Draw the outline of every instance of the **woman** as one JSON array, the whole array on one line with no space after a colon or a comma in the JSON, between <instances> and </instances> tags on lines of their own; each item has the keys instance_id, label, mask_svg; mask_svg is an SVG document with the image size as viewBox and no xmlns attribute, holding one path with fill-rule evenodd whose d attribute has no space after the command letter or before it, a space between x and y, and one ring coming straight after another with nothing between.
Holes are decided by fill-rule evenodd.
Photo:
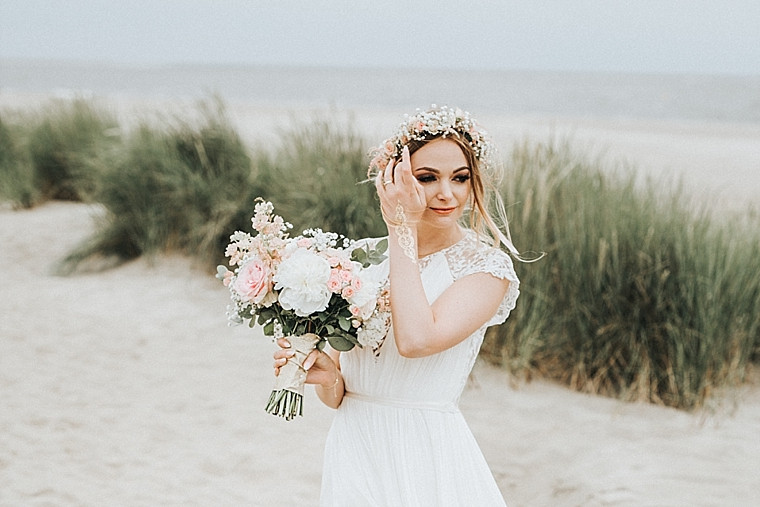
<instances>
[{"instance_id":1,"label":"woman","mask_svg":"<svg viewBox=\"0 0 760 507\"><path fill-rule=\"evenodd\" d=\"M441 107L409 117L378 152L371 165L389 240L388 260L376 267L388 281L391 316L389 329L383 341L342 353L313 351L303 364L308 371L307 383L315 384L318 397L327 405L338 409L326 442L321 503L328 506L393 505L504 505L504 500L457 404L482 342L486 327L504 322L517 300L519 283L509 256L496 246L501 242L517 255L508 238L500 232L488 209L488 198L497 198L489 140L466 112ZM284 338L275 356L275 374L293 354ZM466 215L469 228L460 225Z\"/></svg>"}]
</instances>

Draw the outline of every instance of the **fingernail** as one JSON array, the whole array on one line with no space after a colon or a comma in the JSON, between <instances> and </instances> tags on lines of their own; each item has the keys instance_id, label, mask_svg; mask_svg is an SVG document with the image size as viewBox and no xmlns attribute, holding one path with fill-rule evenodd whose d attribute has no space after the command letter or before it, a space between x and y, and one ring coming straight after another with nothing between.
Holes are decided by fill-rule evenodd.
<instances>
[{"instance_id":1,"label":"fingernail","mask_svg":"<svg viewBox=\"0 0 760 507\"><path fill-rule=\"evenodd\" d=\"M285 356L288 357L293 357L295 355L295 351L293 350L289 350L285 352Z\"/></svg>"},{"instance_id":2,"label":"fingernail","mask_svg":"<svg viewBox=\"0 0 760 507\"><path fill-rule=\"evenodd\" d=\"M283 339L284 348L285 347L287 348L291 347L291 343L287 340Z\"/></svg>"}]
</instances>

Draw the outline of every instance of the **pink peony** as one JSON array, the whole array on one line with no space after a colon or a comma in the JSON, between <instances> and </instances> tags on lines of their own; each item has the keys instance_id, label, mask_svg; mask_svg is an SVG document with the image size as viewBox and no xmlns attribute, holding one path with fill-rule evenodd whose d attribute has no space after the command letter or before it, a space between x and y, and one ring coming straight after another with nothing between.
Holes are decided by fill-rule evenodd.
<instances>
[{"instance_id":1,"label":"pink peony","mask_svg":"<svg viewBox=\"0 0 760 507\"><path fill-rule=\"evenodd\" d=\"M258 304L264 299L271 289L270 272L269 267L258 259L252 259L241 266L232 287L242 300Z\"/></svg>"}]
</instances>

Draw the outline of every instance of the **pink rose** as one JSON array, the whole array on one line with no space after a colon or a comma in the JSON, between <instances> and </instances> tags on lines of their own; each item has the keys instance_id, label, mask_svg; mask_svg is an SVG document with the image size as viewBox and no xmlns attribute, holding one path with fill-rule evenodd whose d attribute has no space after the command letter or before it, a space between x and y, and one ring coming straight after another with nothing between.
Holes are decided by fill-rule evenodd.
<instances>
[{"instance_id":1,"label":"pink rose","mask_svg":"<svg viewBox=\"0 0 760 507\"><path fill-rule=\"evenodd\" d=\"M242 300L251 302L255 304L261 302L271 289L271 281L270 272L268 266L257 259L252 259L241 266L236 279L233 284L233 288Z\"/></svg>"},{"instance_id":2,"label":"pink rose","mask_svg":"<svg viewBox=\"0 0 760 507\"><path fill-rule=\"evenodd\" d=\"M332 269L330 277L327 283L327 286L330 291L334 293L338 293L341 291L343 284L341 280L337 269Z\"/></svg>"},{"instance_id":3,"label":"pink rose","mask_svg":"<svg viewBox=\"0 0 760 507\"><path fill-rule=\"evenodd\" d=\"M350 286L346 286L342 291L341 295L345 300L354 296L355 292L354 288Z\"/></svg>"},{"instance_id":4,"label":"pink rose","mask_svg":"<svg viewBox=\"0 0 760 507\"><path fill-rule=\"evenodd\" d=\"M352 274L350 270L341 270L340 274L341 278L344 282L350 282L352 278Z\"/></svg>"}]
</instances>

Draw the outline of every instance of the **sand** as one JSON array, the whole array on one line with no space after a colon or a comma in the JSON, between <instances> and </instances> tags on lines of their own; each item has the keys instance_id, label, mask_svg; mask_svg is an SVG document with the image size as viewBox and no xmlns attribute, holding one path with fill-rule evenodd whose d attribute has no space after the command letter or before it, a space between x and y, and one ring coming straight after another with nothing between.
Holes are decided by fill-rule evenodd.
<instances>
[{"instance_id":1,"label":"sand","mask_svg":"<svg viewBox=\"0 0 760 507\"><path fill-rule=\"evenodd\" d=\"M227 328L224 314L228 293L214 278L180 257L142 259L105 272L62 277L51 275L51 266L92 230L99 208L82 204L51 203L29 211L0 211L0 506L35 505L317 505L323 443L333 414L307 389L305 417L288 423L262 411L272 386L271 341L248 327ZM541 380L516 385L501 371L479 362L462 398L461 408L483 450L509 506L657 506L760 505L760 386L753 384L720 395L706 409L695 413L580 394ZM738 125L690 125L688 132L665 124L610 125L603 122L575 121L571 125L582 138L621 139L609 152L618 157L631 153L658 160L661 168L689 164L687 154L707 141L717 143L700 149L710 153L702 177L719 169L721 157L736 157L737 172L753 167L758 128ZM234 118L251 138L283 121L282 110L235 106ZM557 127L535 119L502 119L494 132L505 139L552 131ZM397 113L358 110L356 118L366 130L396 125ZM760 189L759 175L748 170L749 180L740 186ZM705 182L695 170L691 181L698 187Z\"/></svg>"}]
</instances>

